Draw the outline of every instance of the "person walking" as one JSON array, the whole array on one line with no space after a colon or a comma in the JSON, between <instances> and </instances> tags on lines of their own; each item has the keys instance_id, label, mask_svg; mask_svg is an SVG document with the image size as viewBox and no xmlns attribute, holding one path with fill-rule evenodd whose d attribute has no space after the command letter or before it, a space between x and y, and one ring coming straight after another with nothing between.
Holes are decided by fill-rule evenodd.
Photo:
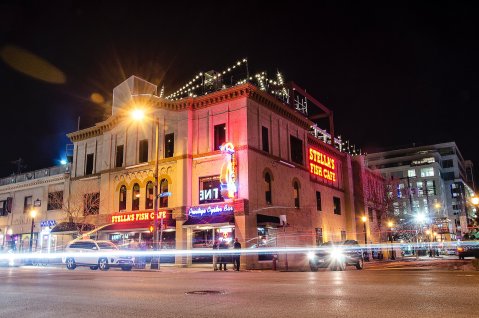
<instances>
[{"instance_id":1,"label":"person walking","mask_svg":"<svg viewBox=\"0 0 479 318\"><path fill-rule=\"evenodd\" d=\"M240 255L239 251L241 248L241 245L237 238L235 238L234 247L235 251L236 250L239 250L235 252L233 256L233 267L236 268L236 272L240 270Z\"/></svg>"},{"instance_id":2,"label":"person walking","mask_svg":"<svg viewBox=\"0 0 479 318\"><path fill-rule=\"evenodd\" d=\"M214 253L213 254L213 267L214 271L216 271L218 270L217 266L218 260L218 254ZM212 245L213 251L217 251L219 247L218 241L216 240L213 245L213 247Z\"/></svg>"},{"instance_id":3,"label":"person walking","mask_svg":"<svg viewBox=\"0 0 479 318\"><path fill-rule=\"evenodd\" d=\"M223 253L220 253L218 261L220 265L219 268L220 272L221 271L223 266L224 271L227 271L227 257L226 253L222 252ZM222 240L219 245L219 249L221 250L225 250L228 249L228 245L225 240Z\"/></svg>"}]
</instances>

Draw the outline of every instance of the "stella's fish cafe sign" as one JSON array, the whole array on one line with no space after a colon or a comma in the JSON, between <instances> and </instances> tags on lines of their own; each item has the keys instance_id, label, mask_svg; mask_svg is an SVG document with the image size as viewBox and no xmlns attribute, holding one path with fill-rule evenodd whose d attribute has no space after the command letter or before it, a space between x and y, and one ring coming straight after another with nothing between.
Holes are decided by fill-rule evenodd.
<instances>
[{"instance_id":1,"label":"stella's fish cafe sign","mask_svg":"<svg viewBox=\"0 0 479 318\"><path fill-rule=\"evenodd\" d=\"M325 154L317 149L310 147L309 150L309 159L310 173L323 179L335 182L336 180L336 160L330 156Z\"/></svg>"},{"instance_id":2,"label":"stella's fish cafe sign","mask_svg":"<svg viewBox=\"0 0 479 318\"><path fill-rule=\"evenodd\" d=\"M154 221L154 214L156 214L152 211L147 211L149 212L132 212L120 213L112 215L111 219L111 223L125 223L141 221ZM158 211L158 219L165 218L166 218L166 211Z\"/></svg>"}]
</instances>

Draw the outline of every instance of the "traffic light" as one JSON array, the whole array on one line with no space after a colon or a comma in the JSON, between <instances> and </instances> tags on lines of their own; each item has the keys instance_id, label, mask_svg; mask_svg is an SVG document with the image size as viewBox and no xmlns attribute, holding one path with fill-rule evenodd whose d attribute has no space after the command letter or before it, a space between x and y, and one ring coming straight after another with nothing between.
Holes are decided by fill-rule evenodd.
<instances>
[{"instance_id":1,"label":"traffic light","mask_svg":"<svg viewBox=\"0 0 479 318\"><path fill-rule=\"evenodd\" d=\"M149 227L149 232L152 233L153 233L154 229L154 227L155 226L151 225Z\"/></svg>"}]
</instances>

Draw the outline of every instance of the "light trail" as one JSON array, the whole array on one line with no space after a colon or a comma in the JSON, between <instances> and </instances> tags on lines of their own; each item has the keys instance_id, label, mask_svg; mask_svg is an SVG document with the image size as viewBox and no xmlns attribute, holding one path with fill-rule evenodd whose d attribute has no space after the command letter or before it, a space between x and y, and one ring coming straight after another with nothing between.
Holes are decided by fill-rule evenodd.
<instances>
[{"instance_id":1,"label":"light trail","mask_svg":"<svg viewBox=\"0 0 479 318\"><path fill-rule=\"evenodd\" d=\"M196 249L186 250L168 249L157 251L116 250L114 251L108 250L97 252L73 252L41 253L37 252L29 253L4 253L0 254L0 260L9 260L54 259L65 259L69 257L107 257L111 256L134 257L167 256L190 256L237 255L276 254L294 253L303 254L307 257L307 253L312 252L326 251L330 250L331 246L326 247L280 247L258 248L230 249L220 250L206 249ZM432 242L412 243L393 243L371 244L366 247L362 246L355 247L347 246L340 246L344 250L388 250L408 245L419 249L440 248L463 246L474 246L479 247L479 241L470 241L461 243L451 242Z\"/></svg>"}]
</instances>

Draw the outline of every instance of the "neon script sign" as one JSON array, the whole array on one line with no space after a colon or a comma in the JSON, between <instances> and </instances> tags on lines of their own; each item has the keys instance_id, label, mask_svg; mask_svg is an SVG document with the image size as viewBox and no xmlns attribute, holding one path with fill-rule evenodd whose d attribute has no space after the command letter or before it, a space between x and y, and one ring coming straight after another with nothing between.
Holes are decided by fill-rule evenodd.
<instances>
[{"instance_id":1,"label":"neon script sign","mask_svg":"<svg viewBox=\"0 0 479 318\"><path fill-rule=\"evenodd\" d=\"M220 185L222 197L234 198L237 191L236 180L236 161L234 145L230 142L221 145L220 149L225 155L225 160L222 166L220 178L221 185Z\"/></svg>"},{"instance_id":2,"label":"neon script sign","mask_svg":"<svg viewBox=\"0 0 479 318\"><path fill-rule=\"evenodd\" d=\"M189 215L194 217L206 215L213 215L220 214L226 212L234 212L234 207L227 204L223 204L225 205L208 206L204 207L203 206L195 207L191 207L188 211Z\"/></svg>"},{"instance_id":3,"label":"neon script sign","mask_svg":"<svg viewBox=\"0 0 479 318\"><path fill-rule=\"evenodd\" d=\"M153 221L154 219L154 212L137 212L133 213L124 213L112 215L111 222L112 223L126 223L140 221ZM158 211L158 219L165 218L166 218L166 211Z\"/></svg>"},{"instance_id":4,"label":"neon script sign","mask_svg":"<svg viewBox=\"0 0 479 318\"><path fill-rule=\"evenodd\" d=\"M336 170L335 159L327 155L316 149L309 147L309 157L310 173L317 176L321 177L323 179L335 182L336 180Z\"/></svg>"}]
</instances>

